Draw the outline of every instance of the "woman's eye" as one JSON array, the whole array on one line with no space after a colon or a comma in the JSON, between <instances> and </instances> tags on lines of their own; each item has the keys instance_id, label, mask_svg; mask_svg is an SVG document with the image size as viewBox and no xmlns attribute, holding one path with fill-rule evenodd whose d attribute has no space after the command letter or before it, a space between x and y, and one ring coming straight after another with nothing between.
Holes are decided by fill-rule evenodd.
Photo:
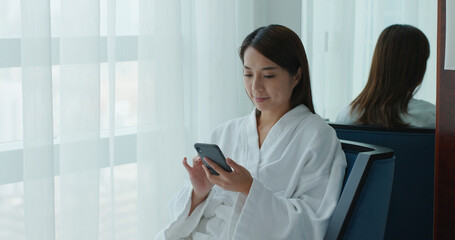
<instances>
[{"instance_id":1,"label":"woman's eye","mask_svg":"<svg viewBox=\"0 0 455 240\"><path fill-rule=\"evenodd\" d=\"M264 75L265 78L274 78L276 76L274 75Z\"/></svg>"},{"instance_id":2,"label":"woman's eye","mask_svg":"<svg viewBox=\"0 0 455 240\"><path fill-rule=\"evenodd\" d=\"M251 77L253 75L251 74L244 74L244 77Z\"/></svg>"}]
</instances>

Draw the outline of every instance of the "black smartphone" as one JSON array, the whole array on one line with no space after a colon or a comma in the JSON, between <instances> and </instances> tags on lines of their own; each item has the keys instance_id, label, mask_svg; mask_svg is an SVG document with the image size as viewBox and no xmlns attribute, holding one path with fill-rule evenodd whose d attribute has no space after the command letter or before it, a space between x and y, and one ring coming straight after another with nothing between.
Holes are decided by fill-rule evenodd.
<instances>
[{"instance_id":1,"label":"black smartphone","mask_svg":"<svg viewBox=\"0 0 455 240\"><path fill-rule=\"evenodd\" d=\"M232 169L227 165L226 160L226 159L218 146L215 144L195 143L194 146L198 154L201 158L204 164L209 170L212 174L217 175L219 175L210 165L206 163L207 162L203 159L206 157L216 163L222 168L226 171L231 172L232 172Z\"/></svg>"}]
</instances>

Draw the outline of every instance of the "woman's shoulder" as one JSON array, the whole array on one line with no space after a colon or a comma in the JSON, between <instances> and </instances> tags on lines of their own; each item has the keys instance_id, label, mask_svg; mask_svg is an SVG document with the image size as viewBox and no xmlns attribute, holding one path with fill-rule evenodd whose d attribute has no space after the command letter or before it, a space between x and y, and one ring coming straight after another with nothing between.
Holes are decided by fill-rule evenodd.
<instances>
[{"instance_id":1,"label":"woman's shoulder","mask_svg":"<svg viewBox=\"0 0 455 240\"><path fill-rule=\"evenodd\" d=\"M305 147L299 149L302 151L306 151L310 149L318 149L333 145L338 143L338 139L335 131L322 117L317 114L310 113L304 117L294 130L291 138L294 141L298 142L298 144Z\"/></svg>"},{"instance_id":2,"label":"woman's shoulder","mask_svg":"<svg viewBox=\"0 0 455 240\"><path fill-rule=\"evenodd\" d=\"M408 107L411 110L417 109L422 110L435 111L436 107L435 105L427 101L413 98L409 101Z\"/></svg>"},{"instance_id":3,"label":"woman's shoulder","mask_svg":"<svg viewBox=\"0 0 455 240\"><path fill-rule=\"evenodd\" d=\"M312 135L316 135L320 136L329 134L330 135L334 134L333 128L329 125L327 121L323 119L320 115L311 113L307 115L309 116L303 116L303 117L298 127L298 131L297 132L301 134L305 134L307 136L311 134Z\"/></svg>"},{"instance_id":4,"label":"woman's shoulder","mask_svg":"<svg viewBox=\"0 0 455 240\"><path fill-rule=\"evenodd\" d=\"M358 119L354 119L357 117L357 113L355 112L351 112L351 106L349 105L347 105L340 111L335 121L336 123L347 124L353 124Z\"/></svg>"},{"instance_id":5,"label":"woman's shoulder","mask_svg":"<svg viewBox=\"0 0 455 240\"><path fill-rule=\"evenodd\" d=\"M421 127L434 128L436 120L436 109L435 105L429 102L422 100L412 98L408 105L408 109L407 114L403 114L402 117L404 121L410 124L410 126L417 127Z\"/></svg>"}]
</instances>

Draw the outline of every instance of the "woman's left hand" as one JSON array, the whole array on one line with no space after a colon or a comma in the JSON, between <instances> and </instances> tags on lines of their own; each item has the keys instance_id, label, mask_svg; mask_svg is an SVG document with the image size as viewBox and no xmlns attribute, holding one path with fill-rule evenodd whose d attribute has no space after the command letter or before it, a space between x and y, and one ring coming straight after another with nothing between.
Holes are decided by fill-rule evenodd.
<instances>
[{"instance_id":1,"label":"woman's left hand","mask_svg":"<svg viewBox=\"0 0 455 240\"><path fill-rule=\"evenodd\" d=\"M207 158L203 158L215 171L219 173L219 176L211 174L207 167L204 165L202 166L208 179L211 183L215 184L224 189L227 190L244 193L246 195L248 195L250 189L253 181L253 179L250 173L247 169L233 161L233 160L227 157L226 162L233 170L232 172L228 172L222 169L219 165Z\"/></svg>"}]
</instances>

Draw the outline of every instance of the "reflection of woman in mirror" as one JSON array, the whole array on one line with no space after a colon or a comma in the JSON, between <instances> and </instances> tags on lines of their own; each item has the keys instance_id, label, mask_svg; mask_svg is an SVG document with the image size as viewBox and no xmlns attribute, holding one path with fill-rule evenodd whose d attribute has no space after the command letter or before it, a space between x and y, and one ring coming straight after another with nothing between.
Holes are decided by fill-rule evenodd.
<instances>
[{"instance_id":1,"label":"reflection of woman in mirror","mask_svg":"<svg viewBox=\"0 0 455 240\"><path fill-rule=\"evenodd\" d=\"M413 96L417 91L422 82L426 69L426 63L429 56L429 42L425 35L418 29L409 25L397 25L388 26L380 35L374 53L368 81L365 87L358 97L338 115L336 123L372 125L387 127L420 127L435 128L435 105L422 100L414 99Z\"/></svg>"},{"instance_id":2,"label":"reflection of woman in mirror","mask_svg":"<svg viewBox=\"0 0 455 240\"><path fill-rule=\"evenodd\" d=\"M240 48L240 55L243 65L243 80L246 92L256 107L249 115L226 122L213 131L208 142L217 144L227 158L227 164L233 169L232 173L226 171L208 159L203 159L221 175L217 176L211 174L199 157L195 157L191 167L184 158L183 164L189 175L191 184L187 184L171 201L170 206L173 220L155 239L323 239L329 221L336 206L341 189L346 163L344 153L333 129L314 113L311 94L310 79L306 54L300 38L291 30L281 25L270 25L255 30L246 37Z\"/></svg>"}]
</instances>

